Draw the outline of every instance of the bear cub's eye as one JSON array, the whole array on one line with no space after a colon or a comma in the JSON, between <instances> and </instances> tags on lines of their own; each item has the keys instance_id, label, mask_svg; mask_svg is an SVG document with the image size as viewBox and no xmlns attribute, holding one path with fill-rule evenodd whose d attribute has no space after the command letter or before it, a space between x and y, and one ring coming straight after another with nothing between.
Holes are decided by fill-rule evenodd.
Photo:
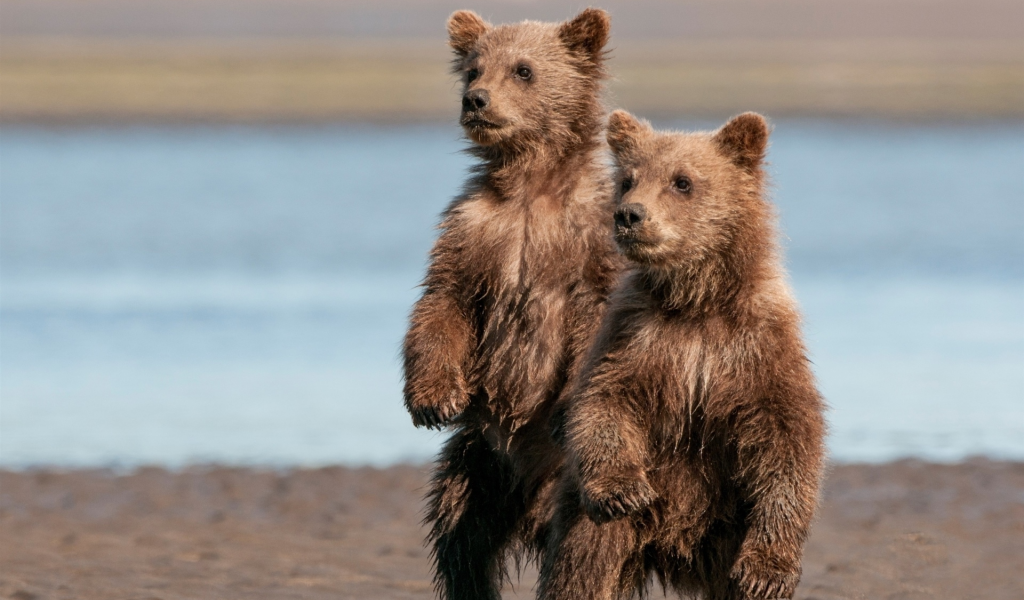
<instances>
[{"instance_id":1,"label":"bear cub's eye","mask_svg":"<svg viewBox=\"0 0 1024 600\"><path fill-rule=\"evenodd\" d=\"M683 176L676 179L674 183L676 190L680 192L685 194L689 194L692 190L692 181L687 177Z\"/></svg>"},{"instance_id":2,"label":"bear cub's eye","mask_svg":"<svg viewBox=\"0 0 1024 600\"><path fill-rule=\"evenodd\" d=\"M624 194L630 191L634 186L634 182L629 178L624 178L621 183L621 193Z\"/></svg>"},{"instance_id":3,"label":"bear cub's eye","mask_svg":"<svg viewBox=\"0 0 1024 600\"><path fill-rule=\"evenodd\" d=\"M520 79L527 81L531 79L533 74L531 69L524 65L522 65L517 68L516 72L516 76Z\"/></svg>"},{"instance_id":4,"label":"bear cub's eye","mask_svg":"<svg viewBox=\"0 0 1024 600\"><path fill-rule=\"evenodd\" d=\"M479 77L479 69L474 68L467 71L467 79L469 83L475 80Z\"/></svg>"}]
</instances>

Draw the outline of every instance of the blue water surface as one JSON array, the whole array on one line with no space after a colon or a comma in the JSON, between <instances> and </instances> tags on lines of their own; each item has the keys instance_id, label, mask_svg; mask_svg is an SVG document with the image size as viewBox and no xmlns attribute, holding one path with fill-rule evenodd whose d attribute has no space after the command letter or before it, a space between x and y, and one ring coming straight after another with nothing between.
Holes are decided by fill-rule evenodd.
<instances>
[{"instance_id":1,"label":"blue water surface","mask_svg":"<svg viewBox=\"0 0 1024 600\"><path fill-rule=\"evenodd\" d=\"M230 127L53 129L5 126L0 135L0 465L122 466L211 462L282 465L379 464L430 459L444 436L414 429L401 406L399 345L440 211L459 189L469 164L454 126L409 127L334 126L315 128ZM770 159L790 273L805 314L808 348L830 406L832 457L839 461L884 460L906 456L952 461L974 454L1024 459L1024 124L909 125L863 122L782 121L776 124Z\"/></svg>"}]
</instances>

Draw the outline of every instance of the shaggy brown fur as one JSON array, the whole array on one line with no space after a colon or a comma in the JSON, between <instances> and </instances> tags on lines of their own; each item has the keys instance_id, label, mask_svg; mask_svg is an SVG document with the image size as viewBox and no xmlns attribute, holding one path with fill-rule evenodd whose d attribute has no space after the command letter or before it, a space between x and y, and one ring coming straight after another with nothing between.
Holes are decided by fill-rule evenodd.
<instances>
[{"instance_id":1,"label":"shaggy brown fur","mask_svg":"<svg viewBox=\"0 0 1024 600\"><path fill-rule=\"evenodd\" d=\"M551 408L589 344L621 264L606 226L613 212L611 178L603 165L602 52L610 28L606 13L589 9L567 23L557 24L530 22L492 27L468 10L454 13L449 22L450 44L457 54L453 69L465 82L461 122L480 162L462 194L445 211L420 300L415 305L404 346L405 402L417 426L454 428L440 456L427 499L437 589L444 598L498 599L508 553L519 563L524 551L540 552L544 547L563 455L548 431Z\"/></svg>"},{"instance_id":2,"label":"shaggy brown fur","mask_svg":"<svg viewBox=\"0 0 1024 600\"><path fill-rule=\"evenodd\" d=\"M621 111L611 116L608 138L618 164L620 190L614 237L634 267L612 295L599 335L570 394L565 428L570 463L554 528L553 544L542 569L541 597L551 599L623 598L645 590L652 572L677 592L713 599L790 598L799 580L801 551L815 510L823 464L824 411L802 346L797 312L778 263L771 207L764 197L762 162L769 132L763 117L750 113L735 118L716 133L660 134Z\"/></svg>"}]
</instances>

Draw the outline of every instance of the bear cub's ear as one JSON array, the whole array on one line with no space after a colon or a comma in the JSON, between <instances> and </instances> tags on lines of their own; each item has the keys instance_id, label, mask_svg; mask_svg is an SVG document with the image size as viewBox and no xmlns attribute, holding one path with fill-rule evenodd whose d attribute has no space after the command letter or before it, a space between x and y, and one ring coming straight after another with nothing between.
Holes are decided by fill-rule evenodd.
<instances>
[{"instance_id":1,"label":"bear cub's ear","mask_svg":"<svg viewBox=\"0 0 1024 600\"><path fill-rule=\"evenodd\" d=\"M467 56L481 35L489 29L490 25L474 12L467 10L461 10L453 13L449 18L447 25L449 36L449 45L460 56Z\"/></svg>"},{"instance_id":2,"label":"bear cub's ear","mask_svg":"<svg viewBox=\"0 0 1024 600\"><path fill-rule=\"evenodd\" d=\"M610 18L607 12L601 9L587 8L573 19L562 24L559 29L559 36L568 49L596 61L600 59L601 50L608 41L610 30Z\"/></svg>"},{"instance_id":3,"label":"bear cub's ear","mask_svg":"<svg viewBox=\"0 0 1024 600\"><path fill-rule=\"evenodd\" d=\"M639 120L628 112L621 110L616 110L610 114L607 130L607 142L615 154L620 154L635 148L640 138L649 134L652 130L648 122Z\"/></svg>"},{"instance_id":4,"label":"bear cub's ear","mask_svg":"<svg viewBox=\"0 0 1024 600\"><path fill-rule=\"evenodd\" d=\"M714 135L714 139L722 151L739 166L752 170L759 167L765 156L770 129L767 120L759 114L751 112L747 112L733 118Z\"/></svg>"}]
</instances>

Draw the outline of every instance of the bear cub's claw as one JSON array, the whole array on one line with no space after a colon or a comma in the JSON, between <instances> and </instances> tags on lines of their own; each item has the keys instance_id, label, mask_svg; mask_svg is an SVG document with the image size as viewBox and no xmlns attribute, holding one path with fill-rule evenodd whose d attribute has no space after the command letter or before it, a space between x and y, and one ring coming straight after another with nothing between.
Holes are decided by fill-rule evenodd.
<instances>
[{"instance_id":1,"label":"bear cub's claw","mask_svg":"<svg viewBox=\"0 0 1024 600\"><path fill-rule=\"evenodd\" d=\"M657 495L644 476L596 482L592 485L587 485L583 495L584 508L590 518L595 522L600 523L634 514L645 508L653 502Z\"/></svg>"},{"instance_id":2,"label":"bear cub's claw","mask_svg":"<svg viewBox=\"0 0 1024 600\"><path fill-rule=\"evenodd\" d=\"M771 561L765 560L757 560L750 556L741 556L732 570L730 577L737 580L743 593L743 598L751 600L764 600L789 599L793 597L801 575L799 567L790 568L775 564Z\"/></svg>"},{"instance_id":3,"label":"bear cub's claw","mask_svg":"<svg viewBox=\"0 0 1024 600\"><path fill-rule=\"evenodd\" d=\"M423 427L440 430L454 421L464 410L469 402L468 396L460 390L453 390L446 401L433 405L421 405L408 408L415 427Z\"/></svg>"}]
</instances>

